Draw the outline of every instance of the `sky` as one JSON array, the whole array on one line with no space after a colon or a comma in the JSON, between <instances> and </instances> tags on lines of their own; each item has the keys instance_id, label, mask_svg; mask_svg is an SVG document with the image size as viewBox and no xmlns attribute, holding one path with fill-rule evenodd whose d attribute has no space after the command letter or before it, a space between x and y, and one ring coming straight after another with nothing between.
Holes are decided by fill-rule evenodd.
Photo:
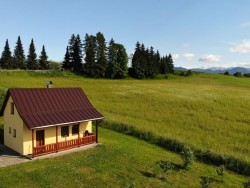
<instances>
[{"instance_id":1,"label":"sky","mask_svg":"<svg viewBox=\"0 0 250 188\"><path fill-rule=\"evenodd\" d=\"M72 34L79 34L82 40L86 33L94 35L98 32L102 32L104 34L107 44L112 37L116 42L124 45L129 56L134 52L136 42L138 41L148 47L153 46L155 50L159 50L162 57L170 53L173 57L175 67L196 68L223 67L225 68L238 66L250 68L250 0L104 0L27 0L23 1L17 0L0 0L0 53L2 53L7 38L11 49L13 53L18 36L20 35L26 56L32 38L33 37L38 57L44 44L50 60L61 61L63 60L68 42Z\"/></svg>"}]
</instances>

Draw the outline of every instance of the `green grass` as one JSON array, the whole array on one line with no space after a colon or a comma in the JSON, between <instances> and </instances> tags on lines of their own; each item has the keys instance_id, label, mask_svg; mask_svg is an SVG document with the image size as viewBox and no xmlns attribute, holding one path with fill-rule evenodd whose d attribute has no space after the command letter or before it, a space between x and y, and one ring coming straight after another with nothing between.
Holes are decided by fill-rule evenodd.
<instances>
[{"instance_id":1,"label":"green grass","mask_svg":"<svg viewBox=\"0 0 250 188\"><path fill-rule=\"evenodd\" d=\"M157 161L164 160L168 160L178 165L182 163L179 155L166 151L163 149L140 140L102 128L100 128L99 141L103 144L96 148L55 158L41 160L0 168L0 187L101 187L129 187L133 185L144 188L149 187L200 187L200 176L206 176L215 178L221 181L216 172L217 168L195 162L190 171L178 170L172 170L167 173L165 182L163 179L164 175L162 171L156 164ZM241 187L243 182L247 180L246 178L226 171L224 177L224 183L213 183L213 187Z\"/></svg>"},{"instance_id":2,"label":"green grass","mask_svg":"<svg viewBox=\"0 0 250 188\"><path fill-rule=\"evenodd\" d=\"M210 151L222 155L232 156L250 162L250 114L250 78L237 78L232 76L216 75L197 73L190 77L182 77L170 74L169 79L151 80L136 80L132 79L122 80L92 79L88 79L71 73L59 72L55 78L50 72L0 71L1 82L0 83L0 88L5 89L11 87L45 87L46 80L52 80L55 87L82 87L93 104L109 121L120 122L151 131L156 134L172 138L195 147L204 151Z\"/></svg>"}]
</instances>

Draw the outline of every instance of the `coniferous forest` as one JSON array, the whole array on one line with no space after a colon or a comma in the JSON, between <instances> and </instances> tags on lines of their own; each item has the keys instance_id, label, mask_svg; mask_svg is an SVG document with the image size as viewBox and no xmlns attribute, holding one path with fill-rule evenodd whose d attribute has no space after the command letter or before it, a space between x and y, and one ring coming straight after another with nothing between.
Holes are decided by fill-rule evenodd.
<instances>
[{"instance_id":1,"label":"coniferous forest","mask_svg":"<svg viewBox=\"0 0 250 188\"><path fill-rule=\"evenodd\" d=\"M104 34L99 32L95 35L86 34L82 40L79 34L72 34L67 45L63 61L61 65L62 70L67 70L84 74L93 78L104 78L119 79L129 76L140 79L147 78L153 78L160 74L169 74L174 73L174 63L171 54L161 56L158 50L155 51L153 47L146 48L143 43L136 42L134 53L129 57L123 44L118 43L112 38L108 41L106 41ZM26 57L20 35L19 35L12 55L7 38L0 60L0 69L13 69L36 70L48 70L53 69L53 62L49 61L44 44L39 56L37 55L34 40L31 39L27 56ZM129 67L129 59L131 67Z\"/></svg>"}]
</instances>

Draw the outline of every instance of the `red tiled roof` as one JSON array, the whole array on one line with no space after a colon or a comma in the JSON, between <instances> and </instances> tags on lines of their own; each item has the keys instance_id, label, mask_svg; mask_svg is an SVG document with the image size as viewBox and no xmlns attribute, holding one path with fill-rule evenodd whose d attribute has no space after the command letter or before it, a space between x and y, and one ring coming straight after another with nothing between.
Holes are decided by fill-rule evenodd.
<instances>
[{"instance_id":1,"label":"red tiled roof","mask_svg":"<svg viewBox=\"0 0 250 188\"><path fill-rule=\"evenodd\" d=\"M8 99L10 95L13 100L19 114L29 129L33 129L37 128L54 126L78 122L82 122L90 120L94 120L103 119L103 115L98 112L92 105L86 96L81 88L17 88L12 88L8 90L8 91L0 113L2 116Z\"/></svg>"}]
</instances>

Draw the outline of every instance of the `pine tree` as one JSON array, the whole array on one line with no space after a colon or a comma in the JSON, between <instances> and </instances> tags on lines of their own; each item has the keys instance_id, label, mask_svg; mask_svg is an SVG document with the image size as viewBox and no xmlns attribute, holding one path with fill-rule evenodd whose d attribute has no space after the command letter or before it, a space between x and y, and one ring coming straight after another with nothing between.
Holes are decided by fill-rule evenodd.
<instances>
[{"instance_id":1,"label":"pine tree","mask_svg":"<svg viewBox=\"0 0 250 188\"><path fill-rule=\"evenodd\" d=\"M100 77L105 77L106 67L107 66L106 63L107 59L106 61L106 44L104 35L100 32L99 31L96 35L96 62L98 66L95 68L98 68L98 70L96 70L98 74L97 76Z\"/></svg>"},{"instance_id":2,"label":"pine tree","mask_svg":"<svg viewBox=\"0 0 250 188\"><path fill-rule=\"evenodd\" d=\"M111 78L123 78L127 75L128 67L127 68L128 61L128 57L125 49L123 45L121 44L115 43L113 39L111 39L109 43L108 52L108 60L106 73L106 77Z\"/></svg>"},{"instance_id":3,"label":"pine tree","mask_svg":"<svg viewBox=\"0 0 250 188\"><path fill-rule=\"evenodd\" d=\"M69 47L67 46L65 55L63 63L62 67L63 65L63 68L67 70L71 68L70 65L70 58Z\"/></svg>"},{"instance_id":4,"label":"pine tree","mask_svg":"<svg viewBox=\"0 0 250 188\"><path fill-rule=\"evenodd\" d=\"M37 56L35 47L33 39L32 38L31 43L29 48L29 52L27 58L27 68L30 70L37 70L39 68L38 65Z\"/></svg>"},{"instance_id":5,"label":"pine tree","mask_svg":"<svg viewBox=\"0 0 250 188\"><path fill-rule=\"evenodd\" d=\"M48 70L50 68L50 64L49 63L47 54L45 50L45 46L43 44L41 54L39 57L39 68L43 70Z\"/></svg>"},{"instance_id":6,"label":"pine tree","mask_svg":"<svg viewBox=\"0 0 250 188\"><path fill-rule=\"evenodd\" d=\"M96 77L96 70L95 72L96 66L96 38L95 36L86 34L85 37L84 43L84 47L85 59L84 57L85 62L84 67L84 71L91 77Z\"/></svg>"},{"instance_id":7,"label":"pine tree","mask_svg":"<svg viewBox=\"0 0 250 188\"><path fill-rule=\"evenodd\" d=\"M73 70L76 71L82 71L82 50L83 46L82 42L80 38L80 35L78 34L75 39L73 46L73 57L72 55L73 63Z\"/></svg>"},{"instance_id":8,"label":"pine tree","mask_svg":"<svg viewBox=\"0 0 250 188\"><path fill-rule=\"evenodd\" d=\"M72 34L70 39L68 43L68 47L70 58L69 65L70 69L72 69L73 71L74 62L73 58L74 54L74 48L75 38L76 38L74 34Z\"/></svg>"},{"instance_id":9,"label":"pine tree","mask_svg":"<svg viewBox=\"0 0 250 188\"><path fill-rule=\"evenodd\" d=\"M115 78L116 70L117 65L118 67L117 63L116 50L115 43L113 39L114 38L112 38L109 43L108 50L108 60L107 64L106 77L111 78Z\"/></svg>"},{"instance_id":10,"label":"pine tree","mask_svg":"<svg viewBox=\"0 0 250 188\"><path fill-rule=\"evenodd\" d=\"M20 36L19 35L17 40L16 45L13 56L13 60L14 68L25 69L26 67L25 57L23 47Z\"/></svg>"},{"instance_id":11,"label":"pine tree","mask_svg":"<svg viewBox=\"0 0 250 188\"><path fill-rule=\"evenodd\" d=\"M13 67L13 60L10 49L8 41L8 40L7 38L4 49L2 53L0 64L0 67L3 69L12 69Z\"/></svg>"},{"instance_id":12,"label":"pine tree","mask_svg":"<svg viewBox=\"0 0 250 188\"><path fill-rule=\"evenodd\" d=\"M174 72L174 65L173 60L171 54L169 54L169 56L167 58L167 65L168 73L169 73L173 74Z\"/></svg>"}]
</instances>

